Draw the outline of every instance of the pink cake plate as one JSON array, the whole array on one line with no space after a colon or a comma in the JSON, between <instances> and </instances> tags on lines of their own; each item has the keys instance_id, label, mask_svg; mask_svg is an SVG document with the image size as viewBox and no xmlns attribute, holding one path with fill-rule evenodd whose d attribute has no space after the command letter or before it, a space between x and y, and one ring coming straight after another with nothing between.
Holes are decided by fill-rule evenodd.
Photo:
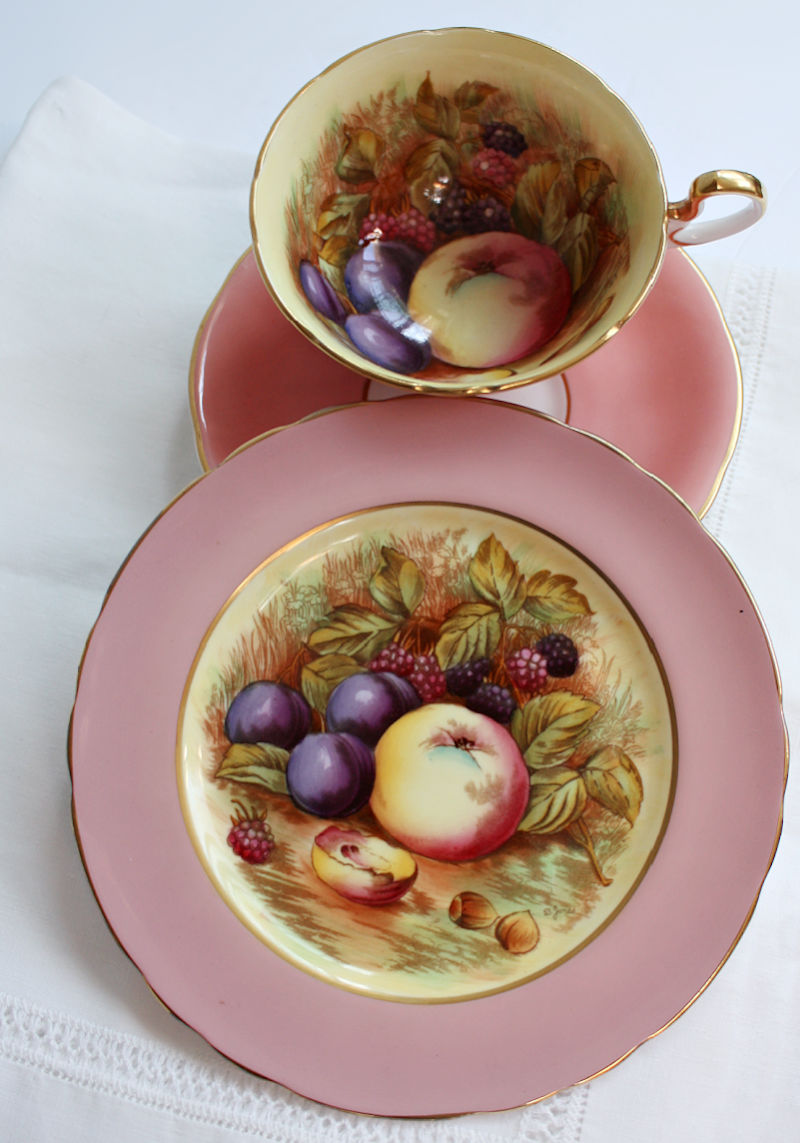
<instances>
[{"instance_id":1,"label":"pink cake plate","mask_svg":"<svg viewBox=\"0 0 800 1143\"><path fill-rule=\"evenodd\" d=\"M308 1097L339 1108L388 1116L435 1116L518 1107L602 1073L677 1019L721 969L750 919L779 839L787 763L787 743L776 663L754 602L732 563L682 499L611 445L550 418L500 401L411 395L317 414L259 439L193 484L150 526L113 582L83 655L70 731L74 819L85 866L101 909L118 940L162 1002L230 1060ZM518 634L568 630L581 657L574 678L552 677L509 724L530 769L531 803L515 834L487 857L456 862L417 855L418 877L405 896L379 907L346 899L312 871L311 835L322 827L280 789L282 751L262 744L206 759L206 740L222 741L220 695L252 680L261 653L310 671L311 699L330 676L373 653L375 635L437 639L436 654L451 662L483 652L505 663ZM251 817L266 818L274 848L263 867L239 862L215 814L230 785ZM551 895L565 868L575 871L570 898L583 913L615 900L590 933L567 947L573 915ZM486 930L460 927L465 899L447 915L452 885L490 898L504 922ZM451 802L420 804L420 816L446 813ZM379 809L374 801L359 812L359 828ZM435 701L410 713L441 717ZM637 854L641 872L630 880L626 861ZM463 601L453 611L450 587L456 582ZM471 759L476 804L481 767ZM257 771L269 788L247 787Z\"/></svg>"},{"instance_id":2,"label":"pink cake plate","mask_svg":"<svg viewBox=\"0 0 800 1143\"><path fill-rule=\"evenodd\" d=\"M707 511L717 492L739 436L742 406L742 381L737 353L717 300L698 268L682 250L669 250L660 277L638 312L601 350L589 356L563 376L499 394L502 399L554 415L617 445L638 463L670 485L701 516ZM263 433L325 408L402 392L360 377L317 349L279 311L262 282L251 250L235 264L200 325L190 367L190 400L199 457L206 470L213 468L241 445Z\"/></svg>"}]
</instances>

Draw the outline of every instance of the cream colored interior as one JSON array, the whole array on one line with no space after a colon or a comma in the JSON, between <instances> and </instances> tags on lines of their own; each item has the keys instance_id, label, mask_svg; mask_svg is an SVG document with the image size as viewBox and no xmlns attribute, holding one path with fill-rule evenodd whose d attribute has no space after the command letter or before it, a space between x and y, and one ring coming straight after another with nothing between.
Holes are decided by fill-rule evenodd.
<instances>
[{"instance_id":1,"label":"cream colored interior","mask_svg":"<svg viewBox=\"0 0 800 1143\"><path fill-rule=\"evenodd\" d=\"M580 65L544 45L511 35L470 28L411 33L374 44L342 59L302 89L287 106L269 133L257 162L251 197L251 220L255 250L264 279L280 307L313 341L354 370L384 381L426 391L481 391L511 387L560 373L603 343L634 312L658 272L666 241L665 217L666 196L658 160L650 143L633 114L601 80ZM286 205L303 161L315 160L321 136L335 118L399 82L412 97L429 72L440 89L476 79L507 90L532 92L538 103L556 112L563 122L579 124L590 153L613 168L628 217L631 265L613 284L613 297L604 316L579 337L576 330L565 347L558 349L557 339L535 355L515 364L512 378L460 374L449 381L399 376L364 359L337 328L314 313L301 291L286 252Z\"/></svg>"}]
</instances>

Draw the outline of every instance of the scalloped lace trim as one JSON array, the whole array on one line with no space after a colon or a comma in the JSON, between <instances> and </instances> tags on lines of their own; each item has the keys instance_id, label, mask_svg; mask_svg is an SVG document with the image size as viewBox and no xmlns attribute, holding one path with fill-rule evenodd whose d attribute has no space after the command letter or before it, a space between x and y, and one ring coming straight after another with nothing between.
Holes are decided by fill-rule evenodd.
<instances>
[{"instance_id":1,"label":"scalloped lace trim","mask_svg":"<svg viewBox=\"0 0 800 1143\"><path fill-rule=\"evenodd\" d=\"M117 1032L0 994L0 1055L10 1061L103 1095L128 1101L168 1115L278 1143L312 1143L317 1139L330 1143L374 1143L378 1139L392 1143L505 1143L506 1139L527 1143L579 1143L589 1085L569 1089L536 1105L513 1112L434 1120L405 1120L361 1117L321 1106L240 1070L220 1057L209 1062L193 1059L130 1034Z\"/></svg>"},{"instance_id":2,"label":"scalloped lace trim","mask_svg":"<svg viewBox=\"0 0 800 1143\"><path fill-rule=\"evenodd\" d=\"M743 408L739 443L744 441L757 397L761 376L762 357L766 342L775 289L776 272L773 268L739 265L733 267L721 303L724 315L739 356L743 385ZM705 527L717 537L721 534L731 496L731 491L742 450L737 446L717 497L704 520Z\"/></svg>"}]
</instances>

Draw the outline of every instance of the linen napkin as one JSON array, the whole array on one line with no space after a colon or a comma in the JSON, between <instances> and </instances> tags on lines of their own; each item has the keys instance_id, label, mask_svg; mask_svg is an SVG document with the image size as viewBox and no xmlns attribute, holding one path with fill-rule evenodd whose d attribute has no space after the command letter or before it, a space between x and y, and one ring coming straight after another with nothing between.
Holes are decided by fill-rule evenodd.
<instances>
[{"instance_id":1,"label":"linen napkin","mask_svg":"<svg viewBox=\"0 0 800 1143\"><path fill-rule=\"evenodd\" d=\"M800 861L800 797L797 774L790 765L781 841L750 923L717 978L675 1025L636 1052L624 1065L591 1085L580 1143L607 1143L613 1113L624 1114L618 1139L670 1143L678 1139L718 1140L730 1143L795 1136L800 1118L800 1092L796 1072L800 1048L800 907L795 884ZM716 253L704 259L704 268L717 293L738 348L743 371L744 405L740 439L722 488L704 522L735 563L755 599L772 642L782 680L784 710L791 746L796 747L800 725L800 624L795 573L800 557L798 502L800 467L797 438L800 427L800 393L797 386L796 314L800 298L800 276L767 264L724 263Z\"/></svg>"},{"instance_id":2,"label":"linen napkin","mask_svg":"<svg viewBox=\"0 0 800 1143\"><path fill-rule=\"evenodd\" d=\"M162 1008L107 928L85 877L72 829L65 739L82 648L116 570L145 528L201 470L195 451L188 399L188 368L195 334L209 302L249 240L248 197L254 157L174 140L136 119L81 81L64 78L43 92L0 170L0 375L3 384L2 517L2 759L5 790L0 816L0 1135L19 1140L186 1140L205 1143L250 1139L304 1143L331 1139L495 1143L563 1143L578 1138L587 1088L573 1089L531 1108L486 1116L408 1122L365 1118L321 1107L233 1066Z\"/></svg>"}]
</instances>

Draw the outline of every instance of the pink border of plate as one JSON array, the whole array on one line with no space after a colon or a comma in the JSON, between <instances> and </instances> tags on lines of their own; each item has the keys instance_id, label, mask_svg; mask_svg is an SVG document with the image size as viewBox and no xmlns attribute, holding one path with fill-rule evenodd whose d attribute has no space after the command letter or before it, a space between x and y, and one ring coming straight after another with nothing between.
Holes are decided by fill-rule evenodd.
<instances>
[{"instance_id":1,"label":"pink border of plate","mask_svg":"<svg viewBox=\"0 0 800 1143\"><path fill-rule=\"evenodd\" d=\"M572 368L566 376L569 402L567 422L612 442L647 469L666 481L701 515L710 506L735 446L741 422L742 384L737 353L716 298L698 268L682 250L673 249L667 252L659 278L638 312L607 344ZM199 457L205 468L211 468L253 437L324 408L371 398L371 383L326 355L284 318L264 285L251 250L235 264L202 322L196 338L190 370L190 400ZM502 399L525 406L536 401L536 384L501 392Z\"/></svg>"},{"instance_id":2,"label":"pink border of plate","mask_svg":"<svg viewBox=\"0 0 800 1143\"><path fill-rule=\"evenodd\" d=\"M119 941L164 1003L226 1056L315 1100L349 1110L393 1116L427 1116L520 1106L605 1070L676 1018L718 971L746 925L777 845L786 773L786 741L775 662L755 605L731 562L681 501L612 447L549 419L494 401L425 396L357 405L305 420L254 444L186 490L140 539L110 591L83 656L70 737L75 822L84 859L97 899ZM585 949L546 975L507 992L468 1002L434 1005L392 1003L359 996L306 975L272 953L224 906L197 859L181 817L175 770L176 728L184 684L206 627L232 592L269 553L324 521L373 505L429 499L476 504L518 516L554 533L604 570L644 622L660 654L674 696L679 748L678 782L670 824L654 861L626 908Z\"/></svg>"}]
</instances>

